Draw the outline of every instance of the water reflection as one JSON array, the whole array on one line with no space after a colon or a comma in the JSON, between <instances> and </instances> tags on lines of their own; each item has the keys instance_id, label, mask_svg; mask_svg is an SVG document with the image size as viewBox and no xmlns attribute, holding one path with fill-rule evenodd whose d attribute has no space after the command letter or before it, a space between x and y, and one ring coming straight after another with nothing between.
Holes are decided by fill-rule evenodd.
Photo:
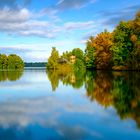
<instances>
[{"instance_id":1,"label":"water reflection","mask_svg":"<svg viewBox=\"0 0 140 140\"><path fill-rule=\"evenodd\" d=\"M80 88L84 85L86 89L86 94L88 98L92 101L97 101L98 103L106 108L112 106L117 110L117 112L121 119L123 119L130 118L135 120L139 129L140 125L140 82L139 84L140 78L140 73L138 72L116 72L96 71L90 71L84 72L86 71L80 71L67 74L62 71L49 71L51 72L47 72L47 74L52 86L52 90L56 90L58 86L60 81L65 85L70 85L74 88Z\"/></svg>"},{"instance_id":2,"label":"water reflection","mask_svg":"<svg viewBox=\"0 0 140 140\"><path fill-rule=\"evenodd\" d=\"M111 72L107 73L103 71L98 71L92 76L93 75L88 75L87 77L88 79L86 83L87 95L90 99L90 100L94 100L95 99L100 104L105 107L107 107L113 104L113 95L111 94L111 90L113 86L112 80L113 78L112 79L112 74Z\"/></svg>"},{"instance_id":3,"label":"water reflection","mask_svg":"<svg viewBox=\"0 0 140 140\"><path fill-rule=\"evenodd\" d=\"M10 81L15 81L20 79L23 73L23 71L0 71L0 82L3 81L9 80Z\"/></svg>"},{"instance_id":4,"label":"water reflection","mask_svg":"<svg viewBox=\"0 0 140 140\"><path fill-rule=\"evenodd\" d=\"M0 75L1 81L7 80L4 82L0 82L0 139L20 140L25 139L36 139L34 140L43 139L68 139L72 140L83 139L111 139L115 140L123 138L124 139L135 139L139 140L140 136L140 131L136 127L140 127L140 91L139 86L140 76L138 72L117 72L95 71L81 71L68 73L61 71L54 71L34 70L26 70L23 74L14 72L10 74L7 72L1 72ZM18 80L15 82L7 82L12 79ZM10 75L17 78L9 78ZM16 79L20 78L20 80Z\"/></svg>"},{"instance_id":5,"label":"water reflection","mask_svg":"<svg viewBox=\"0 0 140 140\"><path fill-rule=\"evenodd\" d=\"M80 88L84 85L86 74L86 73L87 72L83 71L78 72L80 71L65 73L67 72L60 71L54 70L56 71L47 71L47 75L49 80L50 80L52 86L52 90L55 91L59 85L60 80L63 84L64 85L70 85L74 88L80 89L78 88Z\"/></svg>"},{"instance_id":6,"label":"water reflection","mask_svg":"<svg viewBox=\"0 0 140 140\"><path fill-rule=\"evenodd\" d=\"M116 108L117 112L120 116L122 119L129 118L133 118L136 122L138 127L140 127L140 87L139 89L140 85L139 81L140 79L140 74L135 72L132 72L128 73L113 73L114 75L114 79L113 84L114 86L112 90L112 94L114 99L114 107Z\"/></svg>"}]
</instances>

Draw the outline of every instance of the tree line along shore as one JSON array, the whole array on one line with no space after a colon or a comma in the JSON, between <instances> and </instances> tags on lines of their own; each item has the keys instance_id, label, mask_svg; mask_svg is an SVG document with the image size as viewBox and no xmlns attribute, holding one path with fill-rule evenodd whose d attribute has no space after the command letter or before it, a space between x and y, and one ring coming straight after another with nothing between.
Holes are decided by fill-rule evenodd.
<instances>
[{"instance_id":1,"label":"tree line along shore","mask_svg":"<svg viewBox=\"0 0 140 140\"><path fill-rule=\"evenodd\" d=\"M70 70L92 69L111 70L140 70L140 12L139 10L136 14L135 18L133 20L125 21L121 21L112 32L105 30L95 36L90 36L86 43L86 48L84 52L80 48L76 48L71 51L65 51L61 56L54 46L52 49L52 51L47 63L46 64L46 68L49 69L55 69L59 70L60 69L65 71ZM7 69L16 70L23 69L25 64L25 66L27 66L34 65L32 64L24 63L22 59L18 56L16 54L12 54L8 56L4 54L0 54L0 69L3 70ZM39 65L43 67L45 63L36 63L35 66Z\"/></svg>"},{"instance_id":2,"label":"tree line along shore","mask_svg":"<svg viewBox=\"0 0 140 140\"><path fill-rule=\"evenodd\" d=\"M51 55L48 60L47 67L49 69L58 69L62 68L67 69L71 68L78 69L96 69L117 70L140 70L140 12L139 10L136 14L135 18L133 20L125 21L121 21L116 27L113 32L109 32L106 30L103 32L94 37L93 36L89 37L89 38L86 43L86 48L84 53L80 48L76 48L71 51L68 51L64 52L60 57L59 52L58 52L54 46L52 49Z\"/></svg>"}]
</instances>

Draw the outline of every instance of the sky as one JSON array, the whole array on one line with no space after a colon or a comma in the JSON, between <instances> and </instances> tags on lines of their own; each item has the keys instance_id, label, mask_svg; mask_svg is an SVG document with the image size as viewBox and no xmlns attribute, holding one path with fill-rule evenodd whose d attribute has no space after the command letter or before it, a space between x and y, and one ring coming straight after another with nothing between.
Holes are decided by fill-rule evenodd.
<instances>
[{"instance_id":1,"label":"sky","mask_svg":"<svg viewBox=\"0 0 140 140\"><path fill-rule=\"evenodd\" d=\"M65 51L69 51L75 48L79 48L83 50L87 47L85 43L89 36L94 36L106 29L111 32L122 19L126 21L134 18L137 11L140 10L140 0L0 0L0 53L11 54L16 54L22 57L25 62L46 62L50 55L52 47L56 47L60 54Z\"/></svg>"}]
</instances>

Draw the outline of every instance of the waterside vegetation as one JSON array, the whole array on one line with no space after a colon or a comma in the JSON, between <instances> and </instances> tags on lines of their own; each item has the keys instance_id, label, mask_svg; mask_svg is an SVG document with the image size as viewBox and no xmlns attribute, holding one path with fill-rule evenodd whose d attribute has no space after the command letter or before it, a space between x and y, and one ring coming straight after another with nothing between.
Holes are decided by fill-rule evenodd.
<instances>
[{"instance_id":1,"label":"waterside vegetation","mask_svg":"<svg viewBox=\"0 0 140 140\"><path fill-rule=\"evenodd\" d=\"M69 68L76 70L83 69L97 69L118 70L140 70L140 12L139 10L133 20L125 21L121 21L114 30L113 32L109 32L106 30L103 32L94 37L92 36L87 40L85 52L83 52L80 48L76 48L71 51L69 51L64 52L60 57L58 50L54 47L53 46L51 55L48 60L47 69L50 69Z\"/></svg>"},{"instance_id":2,"label":"waterside vegetation","mask_svg":"<svg viewBox=\"0 0 140 140\"><path fill-rule=\"evenodd\" d=\"M12 54L8 56L4 54L0 54L0 70L23 70L24 66L24 62L23 61L18 55L14 54Z\"/></svg>"},{"instance_id":3,"label":"waterside vegetation","mask_svg":"<svg viewBox=\"0 0 140 140\"><path fill-rule=\"evenodd\" d=\"M71 51L65 51L61 56L54 46L52 49L51 55L49 58L47 63L26 63L24 64L23 60L18 56L16 54L12 54L8 56L4 54L0 54L0 70L20 70L24 68L24 65L28 67L31 66L46 66L47 69L56 70L57 69L63 70L66 72L78 70L94 69L107 70L140 70L140 11L138 11L134 19L133 20L125 21L121 21L116 27L113 32L109 32L105 30L96 36L90 36L86 43L86 48L84 52L79 48L76 48Z\"/></svg>"}]
</instances>

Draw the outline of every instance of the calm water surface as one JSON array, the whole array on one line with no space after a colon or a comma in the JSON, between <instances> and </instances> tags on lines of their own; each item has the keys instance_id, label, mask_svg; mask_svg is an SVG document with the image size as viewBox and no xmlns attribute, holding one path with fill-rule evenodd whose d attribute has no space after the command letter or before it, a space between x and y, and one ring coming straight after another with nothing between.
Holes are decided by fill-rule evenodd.
<instances>
[{"instance_id":1,"label":"calm water surface","mask_svg":"<svg viewBox=\"0 0 140 140\"><path fill-rule=\"evenodd\" d=\"M53 139L80 140L84 139L89 140L93 139L106 140L116 140L120 139L127 140L140 140L140 73L136 72L104 72L100 71L92 72L80 72L67 74L64 72L57 71L33 70L26 70L23 72L4 72L0 71L0 140L42 140Z\"/></svg>"}]
</instances>

